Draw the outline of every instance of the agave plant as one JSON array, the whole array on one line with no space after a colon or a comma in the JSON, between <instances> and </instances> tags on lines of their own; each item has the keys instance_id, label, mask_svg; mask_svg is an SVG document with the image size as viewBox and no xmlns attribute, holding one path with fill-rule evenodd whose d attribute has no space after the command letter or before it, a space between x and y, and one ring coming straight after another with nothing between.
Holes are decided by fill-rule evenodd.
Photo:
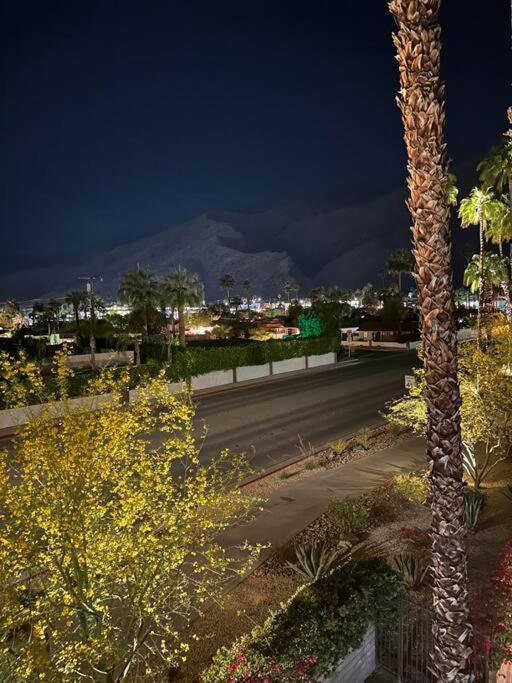
<instances>
[{"instance_id":1,"label":"agave plant","mask_svg":"<svg viewBox=\"0 0 512 683\"><path fill-rule=\"evenodd\" d=\"M335 563L345 552L341 549L337 548L330 548L324 544L319 544L315 541L309 544L301 544L297 546L295 550L297 562L287 562L288 566L305 578L313 582L327 575L332 570Z\"/></svg>"},{"instance_id":2,"label":"agave plant","mask_svg":"<svg viewBox=\"0 0 512 683\"><path fill-rule=\"evenodd\" d=\"M478 491L470 489L465 489L464 493L465 503L465 515L466 527L471 530L475 529L478 522L479 515L484 501L484 496Z\"/></svg>"},{"instance_id":3,"label":"agave plant","mask_svg":"<svg viewBox=\"0 0 512 683\"><path fill-rule=\"evenodd\" d=\"M497 443L486 442L481 464L477 458L474 445L464 441L462 442L463 462L463 467L465 472L471 479L478 490L484 480L497 465L505 460L505 456L499 456L501 443L498 439Z\"/></svg>"},{"instance_id":4,"label":"agave plant","mask_svg":"<svg viewBox=\"0 0 512 683\"><path fill-rule=\"evenodd\" d=\"M427 574L429 568L427 564L412 552L404 551L392 558L391 562L392 566L400 576L405 586L410 589L416 589L422 584Z\"/></svg>"}]
</instances>

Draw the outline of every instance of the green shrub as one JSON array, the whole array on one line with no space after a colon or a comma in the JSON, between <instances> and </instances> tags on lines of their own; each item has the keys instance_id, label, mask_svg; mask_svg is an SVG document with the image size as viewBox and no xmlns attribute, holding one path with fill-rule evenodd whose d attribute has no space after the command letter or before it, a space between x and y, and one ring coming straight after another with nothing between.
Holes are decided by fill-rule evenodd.
<instances>
[{"instance_id":1,"label":"green shrub","mask_svg":"<svg viewBox=\"0 0 512 683\"><path fill-rule=\"evenodd\" d=\"M238 639L232 646L221 648L213 658L213 664L202 674L203 683L219 683L264 680L292 683L299 681L316 681L332 672L341 658L359 646L370 622L374 621L386 627L395 621L400 587L397 576L380 557L357 563L350 563L313 583L302 586L284 607L251 632Z\"/></svg>"},{"instance_id":2,"label":"green shrub","mask_svg":"<svg viewBox=\"0 0 512 683\"><path fill-rule=\"evenodd\" d=\"M341 499L333 499L329 501L328 510L329 515L339 528L342 533L349 534L356 534L365 530L368 525L369 517L368 511L365 505L359 499L352 499L345 498Z\"/></svg>"},{"instance_id":3,"label":"green shrub","mask_svg":"<svg viewBox=\"0 0 512 683\"><path fill-rule=\"evenodd\" d=\"M397 498L421 504L426 503L428 492L428 484L426 476L412 473L406 474L398 474L392 479L389 485L389 492Z\"/></svg>"}]
</instances>

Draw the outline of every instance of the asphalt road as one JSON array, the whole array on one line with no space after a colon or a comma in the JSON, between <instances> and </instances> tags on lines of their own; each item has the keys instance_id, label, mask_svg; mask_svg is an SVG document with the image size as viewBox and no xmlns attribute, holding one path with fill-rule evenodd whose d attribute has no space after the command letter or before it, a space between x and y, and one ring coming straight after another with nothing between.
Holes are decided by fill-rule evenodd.
<instances>
[{"instance_id":1,"label":"asphalt road","mask_svg":"<svg viewBox=\"0 0 512 683\"><path fill-rule=\"evenodd\" d=\"M197 419L207 424L208 432L202 451L202 458L208 459L225 448L239 452L245 452L256 470L267 469L298 456L298 434L306 442L318 447L382 420L380 413L388 401L404 393L404 374L408 373L417 360L415 352L364 352L359 354L357 362L350 365L341 364L329 369L273 381L197 398Z\"/></svg>"}]
</instances>

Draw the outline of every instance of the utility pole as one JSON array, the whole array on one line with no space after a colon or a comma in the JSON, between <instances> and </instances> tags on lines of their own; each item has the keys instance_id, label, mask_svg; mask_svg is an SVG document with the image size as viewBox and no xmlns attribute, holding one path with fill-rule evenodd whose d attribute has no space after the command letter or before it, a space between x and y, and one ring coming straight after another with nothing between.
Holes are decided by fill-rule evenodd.
<instances>
[{"instance_id":1,"label":"utility pole","mask_svg":"<svg viewBox=\"0 0 512 683\"><path fill-rule=\"evenodd\" d=\"M89 301L90 309L89 332L89 339L90 359L91 367L94 371L96 368L96 360L95 356L96 346L96 342L94 334L95 330L95 321L96 323L94 304L94 281L98 278L91 276L82 276L77 279L85 281L85 289L86 295Z\"/></svg>"}]
</instances>

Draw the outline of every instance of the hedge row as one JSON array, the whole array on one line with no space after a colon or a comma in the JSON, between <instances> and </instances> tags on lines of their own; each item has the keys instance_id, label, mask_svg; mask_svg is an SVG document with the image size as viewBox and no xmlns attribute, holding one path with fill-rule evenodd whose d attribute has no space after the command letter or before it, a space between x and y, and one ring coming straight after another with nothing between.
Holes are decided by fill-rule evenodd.
<instances>
[{"instance_id":1,"label":"hedge row","mask_svg":"<svg viewBox=\"0 0 512 683\"><path fill-rule=\"evenodd\" d=\"M244 345L207 348L172 348L172 359L170 363L151 360L139 366L130 366L130 384L132 389L151 377L155 377L163 368L169 381L178 381L217 370L227 370L242 366L263 364L270 361L277 361L291 358L337 351L339 347L339 339L325 337L300 340L282 341L252 342ZM86 385L93 375L89 367L75 371L69 381L70 396L80 396L85 394ZM51 374L44 378L48 395L55 389L55 379ZM0 410L4 407L0 399Z\"/></svg>"},{"instance_id":2,"label":"hedge row","mask_svg":"<svg viewBox=\"0 0 512 683\"><path fill-rule=\"evenodd\" d=\"M377 623L382 627L390 626L396 618L400 586L398 578L381 557L343 566L329 576L300 588L282 610L269 617L264 624L236 641L232 646L221 648L214 657L212 665L201 675L202 683L233 683L245 681L278 681L285 683L300 681L319 681L333 672L342 658L360 645L370 623Z\"/></svg>"},{"instance_id":3,"label":"hedge row","mask_svg":"<svg viewBox=\"0 0 512 683\"><path fill-rule=\"evenodd\" d=\"M166 366L166 374L169 379L174 381L218 370L226 370L238 367L263 364L272 361L278 361L300 356L322 354L339 350L339 341L335 338L318 338L302 340L255 342L247 345L212 348L196 348L174 351L172 363Z\"/></svg>"}]
</instances>

